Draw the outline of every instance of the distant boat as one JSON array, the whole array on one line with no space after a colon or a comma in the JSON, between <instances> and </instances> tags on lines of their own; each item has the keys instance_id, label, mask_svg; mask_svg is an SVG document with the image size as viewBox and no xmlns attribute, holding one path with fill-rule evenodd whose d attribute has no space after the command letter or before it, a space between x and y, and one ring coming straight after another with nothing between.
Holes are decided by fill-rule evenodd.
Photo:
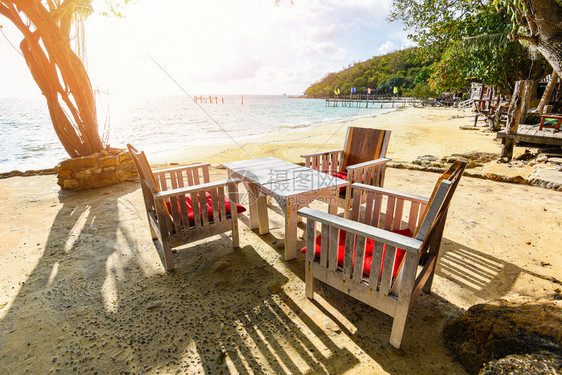
<instances>
[{"instance_id":1,"label":"distant boat","mask_svg":"<svg viewBox=\"0 0 562 375\"><path fill-rule=\"evenodd\" d=\"M287 96L286 92L285 94L284 92L283 96Z\"/></svg>"}]
</instances>

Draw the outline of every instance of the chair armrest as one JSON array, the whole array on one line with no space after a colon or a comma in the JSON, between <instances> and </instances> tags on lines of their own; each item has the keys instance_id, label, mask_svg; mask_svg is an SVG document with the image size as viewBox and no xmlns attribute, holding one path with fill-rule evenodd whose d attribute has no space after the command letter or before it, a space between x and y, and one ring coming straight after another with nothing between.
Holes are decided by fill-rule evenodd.
<instances>
[{"instance_id":1,"label":"chair armrest","mask_svg":"<svg viewBox=\"0 0 562 375\"><path fill-rule=\"evenodd\" d=\"M208 169L210 165L209 163L202 163L200 164L196 164L171 168L161 170L153 171L153 174L156 176L162 174L173 172L191 170L191 169L200 168L204 168L206 167Z\"/></svg>"},{"instance_id":2,"label":"chair armrest","mask_svg":"<svg viewBox=\"0 0 562 375\"><path fill-rule=\"evenodd\" d=\"M418 253L423 242L413 238L388 231L358 222L347 219L320 211L312 209L307 206L298 210L298 215L316 221L327 224L338 229L372 239L375 241L384 243L401 248L408 252L413 252Z\"/></svg>"},{"instance_id":3,"label":"chair armrest","mask_svg":"<svg viewBox=\"0 0 562 375\"><path fill-rule=\"evenodd\" d=\"M394 190L378 187L373 186L360 183L354 183L351 185L353 189L360 189L364 191L372 191L373 193L380 194L388 196L413 202L422 203L428 203L429 198L424 197L412 194L405 193Z\"/></svg>"},{"instance_id":4,"label":"chair armrest","mask_svg":"<svg viewBox=\"0 0 562 375\"><path fill-rule=\"evenodd\" d=\"M388 163L386 162L393 160L389 158L380 158L374 160L357 164L353 165L347 167L348 174L355 171L355 170L367 168L367 167Z\"/></svg>"},{"instance_id":5,"label":"chair armrest","mask_svg":"<svg viewBox=\"0 0 562 375\"><path fill-rule=\"evenodd\" d=\"M172 197L182 195L204 191L223 186L223 187L232 184L236 184L240 182L240 179L232 178L232 179L202 184L181 188L168 190L154 194L154 199L163 199Z\"/></svg>"},{"instance_id":6,"label":"chair armrest","mask_svg":"<svg viewBox=\"0 0 562 375\"><path fill-rule=\"evenodd\" d=\"M302 158L305 158L309 157L322 155L337 152L343 152L343 149L335 149L337 150L332 150L319 152L308 154L301 155Z\"/></svg>"}]
</instances>

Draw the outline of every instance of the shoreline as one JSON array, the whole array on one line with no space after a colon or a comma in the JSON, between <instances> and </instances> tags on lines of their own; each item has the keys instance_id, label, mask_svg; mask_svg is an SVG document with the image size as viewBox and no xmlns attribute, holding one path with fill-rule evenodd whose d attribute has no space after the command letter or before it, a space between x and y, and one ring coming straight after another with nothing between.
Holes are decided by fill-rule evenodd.
<instances>
[{"instance_id":1,"label":"shoreline","mask_svg":"<svg viewBox=\"0 0 562 375\"><path fill-rule=\"evenodd\" d=\"M488 132L484 127L477 131L465 129L467 123L472 121L473 114L472 109L404 107L344 122L335 122L300 128L289 128L284 131L272 132L254 136L242 142L222 143L153 153L147 152L147 158L153 167L159 168L171 165L199 163L209 163L215 167L224 162L273 156L295 163L303 163L300 155L318 151L339 149L343 146L347 127L354 126L388 129L392 131L387 156L393 160L387 165L392 168L407 169L435 172L442 172L446 166L442 163L419 164L419 158L430 156L437 160L445 160L454 154L482 153L488 155L486 160L477 162L465 172L466 176L503 182L532 185L555 190L562 190L562 178L552 181L545 177L535 175L539 168L517 163L501 164L494 162L501 150L501 143L495 139L495 133ZM22 171L12 171L0 174L0 180L11 177L50 174L56 174L56 167L50 169ZM525 148L515 147L514 157L522 153Z\"/></svg>"},{"instance_id":2,"label":"shoreline","mask_svg":"<svg viewBox=\"0 0 562 375\"><path fill-rule=\"evenodd\" d=\"M464 117L472 116L471 111L464 109L434 108L422 108L406 107L396 109L392 111L349 121L318 125L310 129L294 132L281 132L265 134L254 140L242 142L239 149L234 143L211 146L213 147L198 146L170 152L165 155L147 155L151 163L179 162L184 163L200 162L204 159L210 159L214 161L213 165L227 160L231 161L230 157L261 157L273 151L285 154L288 161L295 162L300 160L300 154L333 149L342 147L347 126L374 127L392 130L387 156L393 158L397 162L412 161L418 156L427 154L424 149L433 149L440 147L436 156L443 157L455 152L466 152L471 151L472 146L458 147L451 145L445 147L435 144L435 139L424 140L421 136L433 122L435 125L434 129L429 130L435 134L443 131L443 136L452 139L458 136L468 137L466 145L475 145L480 149L499 152L499 147L490 142L496 135L477 132L471 134L458 128L465 123ZM275 150L271 145L297 151L292 153ZM412 147L416 138L421 141L416 146ZM409 125L416 122L419 124Z\"/></svg>"},{"instance_id":3,"label":"shoreline","mask_svg":"<svg viewBox=\"0 0 562 375\"><path fill-rule=\"evenodd\" d=\"M162 133L157 132L153 136L153 145L137 145L146 152L158 158L162 158L170 154L168 144L163 144L162 140L167 139L171 141L174 148L179 149L188 144L194 144L200 148L217 147L237 143L242 144L260 142L260 138L269 135L306 131L321 126L341 123L347 121L351 118L358 119L374 117L382 113L392 112L398 108L350 108L320 113L318 107L324 108L324 100L308 99L319 103L306 104L312 112L304 112L299 116L291 111L289 100L285 99L275 103L274 112L267 118L263 119L266 123L260 127L253 126L256 122L254 117L259 115L259 104L251 103L244 107L243 113L250 109L249 120L253 125L245 128L240 121L240 116L226 117L222 114L215 114L211 106L206 105L190 114L204 117L207 123L205 131L195 131L188 137L189 133L177 137L178 131L184 132L201 119L188 116L186 120L182 118L183 129L174 128L174 123L170 129L163 125L166 130ZM13 159L8 158L1 163L0 178L10 175L31 175L35 170L42 171L51 169L68 157L56 136L52 141L55 145L50 145L45 152L28 151L19 155L19 159ZM111 140L109 147L125 148L126 143L135 143L133 133L126 138L122 136L125 113L132 111L140 103L124 105L126 107L113 118L115 122L110 128L118 135ZM48 121L41 125L43 129L53 136L52 124ZM287 112L287 116L275 116L280 109ZM183 96L164 97L170 99L184 99ZM249 98L275 97L255 95ZM140 128L140 134L146 136L146 131ZM135 119L125 118L134 125ZM170 120L164 116L162 120ZM157 105L153 110L159 110ZM174 141L180 139L182 143ZM207 116L211 117L211 122Z\"/></svg>"}]
</instances>

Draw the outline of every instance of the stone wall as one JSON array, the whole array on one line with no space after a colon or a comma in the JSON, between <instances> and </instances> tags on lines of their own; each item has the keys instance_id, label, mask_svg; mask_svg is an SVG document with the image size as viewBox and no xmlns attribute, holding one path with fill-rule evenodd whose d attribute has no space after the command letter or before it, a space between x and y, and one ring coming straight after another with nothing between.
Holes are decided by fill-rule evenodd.
<instances>
[{"instance_id":1,"label":"stone wall","mask_svg":"<svg viewBox=\"0 0 562 375\"><path fill-rule=\"evenodd\" d=\"M83 157L64 160L58 164L58 184L63 190L86 189L97 188L117 184L134 178L138 175L136 169L128 151L120 149L109 148L99 153Z\"/></svg>"}]
</instances>

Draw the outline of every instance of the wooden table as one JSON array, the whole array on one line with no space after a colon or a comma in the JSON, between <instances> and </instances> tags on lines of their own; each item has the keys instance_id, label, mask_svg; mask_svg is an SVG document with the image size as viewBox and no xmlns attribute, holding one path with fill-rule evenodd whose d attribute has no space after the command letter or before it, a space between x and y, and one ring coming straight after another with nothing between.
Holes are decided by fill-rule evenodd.
<instances>
[{"instance_id":1,"label":"wooden table","mask_svg":"<svg viewBox=\"0 0 562 375\"><path fill-rule=\"evenodd\" d=\"M228 169L230 176L241 179L249 193L250 229L259 228L260 235L268 233L269 227L266 196L270 196L277 201L284 212L285 218L285 260L296 258L297 230L298 219L297 210L308 205L315 200L320 200L329 204L329 213L337 214L339 192L341 188L347 186L349 182L312 169L304 167L273 157L260 158L226 163L221 164Z\"/></svg>"}]
</instances>

